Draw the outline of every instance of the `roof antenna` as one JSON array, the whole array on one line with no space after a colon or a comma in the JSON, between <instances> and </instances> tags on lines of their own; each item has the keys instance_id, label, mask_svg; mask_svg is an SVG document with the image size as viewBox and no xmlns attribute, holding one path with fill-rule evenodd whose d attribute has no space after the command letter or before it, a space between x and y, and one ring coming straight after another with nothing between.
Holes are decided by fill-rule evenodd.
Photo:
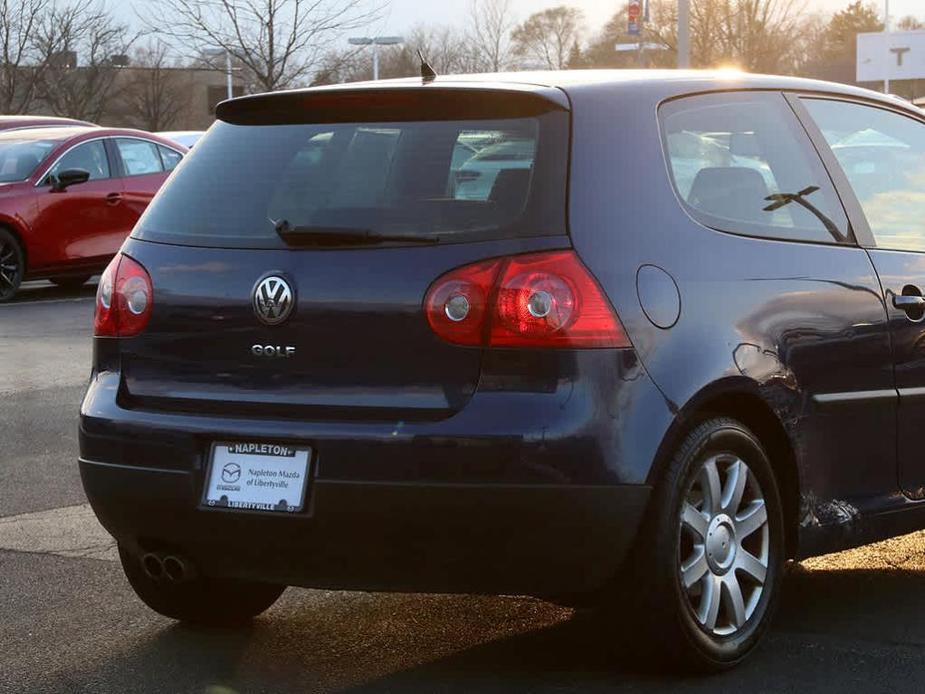
<instances>
[{"instance_id":1,"label":"roof antenna","mask_svg":"<svg viewBox=\"0 0 925 694\"><path fill-rule=\"evenodd\" d=\"M436 72L427 61L424 55L419 48L417 51L421 62L420 71L422 80L426 83L433 82L437 76Z\"/></svg>"}]
</instances>

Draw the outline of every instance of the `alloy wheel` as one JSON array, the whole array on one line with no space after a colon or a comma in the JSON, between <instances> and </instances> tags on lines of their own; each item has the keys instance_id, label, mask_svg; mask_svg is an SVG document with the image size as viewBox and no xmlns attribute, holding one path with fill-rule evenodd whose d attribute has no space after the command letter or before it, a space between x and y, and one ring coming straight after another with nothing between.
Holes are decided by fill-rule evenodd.
<instances>
[{"instance_id":1,"label":"alloy wheel","mask_svg":"<svg viewBox=\"0 0 925 694\"><path fill-rule=\"evenodd\" d=\"M770 532L766 502L758 479L746 463L735 454L723 454L710 457L703 461L690 483L681 506L679 521L678 575L682 591L696 621L705 632L714 637L729 637L743 628L758 606L768 578L770 549Z\"/></svg>"},{"instance_id":2,"label":"alloy wheel","mask_svg":"<svg viewBox=\"0 0 925 694\"><path fill-rule=\"evenodd\" d=\"M0 298L4 298L14 294L19 285L21 272L19 252L12 242L0 238Z\"/></svg>"}]
</instances>

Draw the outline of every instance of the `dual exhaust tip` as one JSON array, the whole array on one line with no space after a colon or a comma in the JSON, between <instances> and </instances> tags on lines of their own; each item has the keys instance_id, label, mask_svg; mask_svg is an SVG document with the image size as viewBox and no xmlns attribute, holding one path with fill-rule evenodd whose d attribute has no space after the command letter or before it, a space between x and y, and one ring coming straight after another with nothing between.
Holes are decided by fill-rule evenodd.
<instances>
[{"instance_id":1,"label":"dual exhaust tip","mask_svg":"<svg viewBox=\"0 0 925 694\"><path fill-rule=\"evenodd\" d=\"M184 557L173 554L147 553L142 556L141 561L144 572L148 578L156 582L183 583L195 579L196 572L192 563Z\"/></svg>"}]
</instances>

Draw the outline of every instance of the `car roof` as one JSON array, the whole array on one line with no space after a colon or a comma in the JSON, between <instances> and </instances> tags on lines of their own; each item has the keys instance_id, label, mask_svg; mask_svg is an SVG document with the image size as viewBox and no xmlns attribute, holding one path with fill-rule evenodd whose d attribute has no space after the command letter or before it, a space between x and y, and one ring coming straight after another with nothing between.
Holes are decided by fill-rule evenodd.
<instances>
[{"instance_id":1,"label":"car roof","mask_svg":"<svg viewBox=\"0 0 925 694\"><path fill-rule=\"evenodd\" d=\"M94 132L96 136L109 137L117 137L121 136L130 137L138 137L155 141L171 143L160 134L147 131L129 128L108 128L104 127Z\"/></svg>"},{"instance_id":2,"label":"car roof","mask_svg":"<svg viewBox=\"0 0 925 694\"><path fill-rule=\"evenodd\" d=\"M71 126L40 127L28 128L28 127L4 130L0 130L0 141L15 140L19 141L24 140L40 140L63 141L88 132L98 133L100 129L88 126L69 125Z\"/></svg>"},{"instance_id":3,"label":"car roof","mask_svg":"<svg viewBox=\"0 0 925 694\"><path fill-rule=\"evenodd\" d=\"M48 140L60 142L87 135L97 138L106 137L134 137L146 139L168 146L175 149L179 147L185 149L183 145L149 132L139 130L123 128L106 128L95 126L87 126L73 125L64 127L44 127L26 128L11 130L0 130L0 142L11 140Z\"/></svg>"},{"instance_id":4,"label":"car roof","mask_svg":"<svg viewBox=\"0 0 925 694\"><path fill-rule=\"evenodd\" d=\"M202 135L206 132L203 130L182 130L180 131L160 131L154 134L163 137L172 137Z\"/></svg>"},{"instance_id":5,"label":"car roof","mask_svg":"<svg viewBox=\"0 0 925 694\"><path fill-rule=\"evenodd\" d=\"M17 115L0 115L0 127L11 125L15 126L21 123L41 123L66 125L71 124L77 124L89 126L95 125L87 121L69 118L53 116L22 114Z\"/></svg>"},{"instance_id":6,"label":"car roof","mask_svg":"<svg viewBox=\"0 0 925 694\"><path fill-rule=\"evenodd\" d=\"M641 93L661 99L701 92L725 90L784 90L827 93L877 100L918 112L912 104L896 97L849 85L805 78L747 73L733 70L612 70L597 70L535 71L446 75L427 82L419 78L405 78L324 86L262 95L245 96L223 102L222 111L233 110L238 103L259 99L289 98L301 94L308 96L324 93L402 88L469 88L534 92L556 101L553 90L567 95L591 92L616 92ZM567 100L561 106L568 107Z\"/></svg>"},{"instance_id":7,"label":"car roof","mask_svg":"<svg viewBox=\"0 0 925 694\"><path fill-rule=\"evenodd\" d=\"M668 89L683 93L706 88L773 89L811 91L831 91L849 94L875 95L884 99L884 94L848 85L805 78L785 76L748 73L736 70L666 70L581 69L576 70L467 74L438 77L432 84L447 84L476 82L501 86L511 84L530 85L559 88L567 92L574 87L639 87L645 85L662 85ZM406 84L421 83L420 78L403 78L395 80L383 80L384 83Z\"/></svg>"}]
</instances>

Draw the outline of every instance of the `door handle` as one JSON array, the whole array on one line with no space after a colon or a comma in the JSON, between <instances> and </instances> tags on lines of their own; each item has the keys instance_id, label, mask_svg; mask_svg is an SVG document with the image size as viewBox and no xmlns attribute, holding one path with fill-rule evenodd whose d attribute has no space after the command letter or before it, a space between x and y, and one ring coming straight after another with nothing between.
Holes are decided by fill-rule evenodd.
<instances>
[{"instance_id":1,"label":"door handle","mask_svg":"<svg viewBox=\"0 0 925 694\"><path fill-rule=\"evenodd\" d=\"M895 295L893 297L893 304L897 309L906 310L913 308L920 308L925 307L925 297L919 296Z\"/></svg>"},{"instance_id":2,"label":"door handle","mask_svg":"<svg viewBox=\"0 0 925 694\"><path fill-rule=\"evenodd\" d=\"M113 192L107 195L106 200L107 204L111 205L115 205L120 203L122 199L122 194Z\"/></svg>"}]
</instances>

